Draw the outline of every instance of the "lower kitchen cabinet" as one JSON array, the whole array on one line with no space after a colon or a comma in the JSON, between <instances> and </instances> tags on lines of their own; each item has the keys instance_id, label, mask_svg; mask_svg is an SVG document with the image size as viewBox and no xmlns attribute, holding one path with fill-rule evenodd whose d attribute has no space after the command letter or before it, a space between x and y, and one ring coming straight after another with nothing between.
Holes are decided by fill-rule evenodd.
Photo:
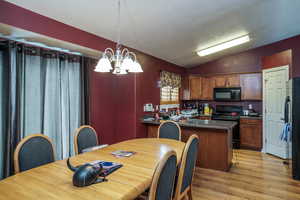
<instances>
[{"instance_id":1,"label":"lower kitchen cabinet","mask_svg":"<svg viewBox=\"0 0 300 200\"><path fill-rule=\"evenodd\" d=\"M211 116L201 116L197 117L198 119L203 120L211 120Z\"/></svg>"},{"instance_id":2,"label":"lower kitchen cabinet","mask_svg":"<svg viewBox=\"0 0 300 200\"><path fill-rule=\"evenodd\" d=\"M240 121L240 144L241 148L247 148L251 149L258 150L260 151L262 148L262 121L261 119L241 118Z\"/></svg>"}]
</instances>

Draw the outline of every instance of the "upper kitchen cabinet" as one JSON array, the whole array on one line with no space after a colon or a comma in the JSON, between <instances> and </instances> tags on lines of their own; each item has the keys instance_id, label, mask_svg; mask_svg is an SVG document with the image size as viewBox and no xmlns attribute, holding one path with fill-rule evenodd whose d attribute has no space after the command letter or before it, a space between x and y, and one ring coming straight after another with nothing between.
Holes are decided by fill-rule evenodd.
<instances>
[{"instance_id":1,"label":"upper kitchen cabinet","mask_svg":"<svg viewBox=\"0 0 300 200\"><path fill-rule=\"evenodd\" d=\"M189 81L189 77L187 76L183 76L182 78L182 82L180 90L180 99L183 100L190 100L190 92Z\"/></svg>"},{"instance_id":2,"label":"upper kitchen cabinet","mask_svg":"<svg viewBox=\"0 0 300 200\"><path fill-rule=\"evenodd\" d=\"M195 76L191 76L189 79L190 95L190 99L193 100L197 100L201 99L202 95L202 86L201 88L202 82L202 78L200 77Z\"/></svg>"},{"instance_id":3,"label":"upper kitchen cabinet","mask_svg":"<svg viewBox=\"0 0 300 200\"><path fill-rule=\"evenodd\" d=\"M181 94L181 100L213 100L213 92L214 88L223 87L241 87L242 96L241 97L242 100L262 100L262 77L261 73L252 73L248 74L238 74L220 75L207 77L193 76L186 76L182 78L182 85L180 90Z\"/></svg>"},{"instance_id":4,"label":"upper kitchen cabinet","mask_svg":"<svg viewBox=\"0 0 300 200\"><path fill-rule=\"evenodd\" d=\"M215 87L239 87L240 85L240 79L239 74L235 74L231 75L227 75L217 76L213 77L215 81Z\"/></svg>"},{"instance_id":5,"label":"upper kitchen cabinet","mask_svg":"<svg viewBox=\"0 0 300 200\"><path fill-rule=\"evenodd\" d=\"M241 74L240 77L240 82L242 94L242 100L262 100L262 77L261 73L253 73L251 74Z\"/></svg>"},{"instance_id":6,"label":"upper kitchen cabinet","mask_svg":"<svg viewBox=\"0 0 300 200\"><path fill-rule=\"evenodd\" d=\"M215 87L226 87L226 76L217 76L213 77L215 83Z\"/></svg>"},{"instance_id":7,"label":"upper kitchen cabinet","mask_svg":"<svg viewBox=\"0 0 300 200\"><path fill-rule=\"evenodd\" d=\"M240 75L238 74L233 74L235 75L230 75L226 76L226 87L239 87L240 85Z\"/></svg>"},{"instance_id":8,"label":"upper kitchen cabinet","mask_svg":"<svg viewBox=\"0 0 300 200\"><path fill-rule=\"evenodd\" d=\"M182 79L182 84L180 90L181 95L181 100L197 100L201 99L202 91L202 78L199 76L184 76Z\"/></svg>"},{"instance_id":9,"label":"upper kitchen cabinet","mask_svg":"<svg viewBox=\"0 0 300 200\"><path fill-rule=\"evenodd\" d=\"M213 90L215 86L215 79L212 77L202 77L202 96L201 100L213 100Z\"/></svg>"}]
</instances>

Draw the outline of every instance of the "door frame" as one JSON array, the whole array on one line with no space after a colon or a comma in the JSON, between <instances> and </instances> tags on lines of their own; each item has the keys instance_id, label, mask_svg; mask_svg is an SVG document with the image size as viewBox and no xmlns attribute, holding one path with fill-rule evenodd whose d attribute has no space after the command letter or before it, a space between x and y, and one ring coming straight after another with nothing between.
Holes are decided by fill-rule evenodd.
<instances>
[{"instance_id":1,"label":"door frame","mask_svg":"<svg viewBox=\"0 0 300 200\"><path fill-rule=\"evenodd\" d=\"M262 152L266 153L267 146L266 137L266 118L266 110L265 99L266 99L265 95L266 79L266 75L268 72L272 72L282 70L287 70L287 80L289 80L289 65L283 65L285 66L273 67L275 68L266 69L262 70L263 75L262 79L263 91L263 140L262 144L263 144Z\"/></svg>"}]
</instances>

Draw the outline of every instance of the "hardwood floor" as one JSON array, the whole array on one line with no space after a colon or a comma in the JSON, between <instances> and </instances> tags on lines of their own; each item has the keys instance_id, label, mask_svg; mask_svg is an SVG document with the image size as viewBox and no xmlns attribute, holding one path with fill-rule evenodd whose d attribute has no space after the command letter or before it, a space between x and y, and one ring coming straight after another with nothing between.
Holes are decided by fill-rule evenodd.
<instances>
[{"instance_id":1,"label":"hardwood floor","mask_svg":"<svg viewBox=\"0 0 300 200\"><path fill-rule=\"evenodd\" d=\"M300 199L300 181L296 181L291 178L291 168L283 164L281 159L259 152L248 150L234 150L234 156L233 165L230 172L225 172L200 168L196 168L193 183L193 200L240 200L244 199L259 200L283 200L281 199L295 200Z\"/></svg>"}]
</instances>

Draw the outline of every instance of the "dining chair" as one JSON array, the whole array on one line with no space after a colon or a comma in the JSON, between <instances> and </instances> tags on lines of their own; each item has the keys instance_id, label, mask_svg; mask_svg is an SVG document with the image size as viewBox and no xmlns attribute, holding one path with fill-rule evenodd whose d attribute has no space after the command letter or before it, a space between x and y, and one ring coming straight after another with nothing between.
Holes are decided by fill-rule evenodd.
<instances>
[{"instance_id":1,"label":"dining chair","mask_svg":"<svg viewBox=\"0 0 300 200\"><path fill-rule=\"evenodd\" d=\"M174 186L177 167L177 159L175 151L171 150L164 155L162 159L159 163L155 170L149 192L148 200L167 200L172 199L172 197Z\"/></svg>"},{"instance_id":2,"label":"dining chair","mask_svg":"<svg viewBox=\"0 0 300 200\"><path fill-rule=\"evenodd\" d=\"M162 138L173 139L181 141L181 130L180 126L176 122L168 120L162 123L161 123L158 129L158 138Z\"/></svg>"},{"instance_id":3,"label":"dining chair","mask_svg":"<svg viewBox=\"0 0 300 200\"><path fill-rule=\"evenodd\" d=\"M31 169L42 165L50 163L55 161L55 157L54 148L52 143L50 139L46 136L42 134L35 134L28 136L21 140L17 146L14 153L14 167L15 173L17 173Z\"/></svg>"},{"instance_id":4,"label":"dining chair","mask_svg":"<svg viewBox=\"0 0 300 200\"><path fill-rule=\"evenodd\" d=\"M186 143L182 156L181 162L178 173L176 187L175 186L174 200L180 200L185 198L186 197L190 200L192 200L192 181L196 163L198 150L199 140L198 136L194 134L195 135L191 135Z\"/></svg>"},{"instance_id":5,"label":"dining chair","mask_svg":"<svg viewBox=\"0 0 300 200\"><path fill-rule=\"evenodd\" d=\"M83 151L83 150L88 148L93 147L98 145L98 139L97 134L94 128L88 125L82 125L84 126L80 126L76 131L74 138L74 143L75 153L76 155L84 152Z\"/></svg>"}]
</instances>

